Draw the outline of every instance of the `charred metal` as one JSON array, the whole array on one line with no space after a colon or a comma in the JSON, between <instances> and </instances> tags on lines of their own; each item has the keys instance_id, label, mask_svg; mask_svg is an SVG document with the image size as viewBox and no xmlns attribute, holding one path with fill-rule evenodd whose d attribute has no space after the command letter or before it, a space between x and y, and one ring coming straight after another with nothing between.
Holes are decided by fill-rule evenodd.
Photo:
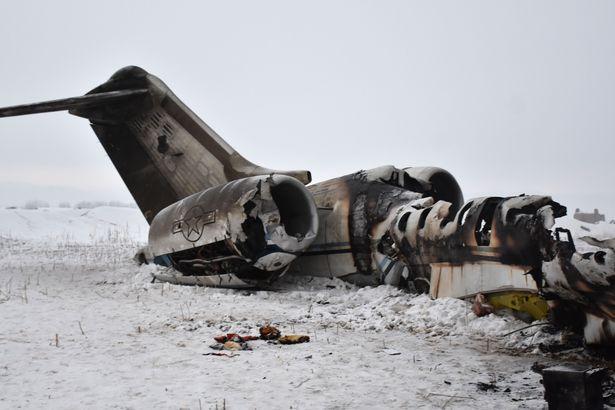
<instances>
[{"instance_id":1,"label":"charred metal","mask_svg":"<svg viewBox=\"0 0 615 410\"><path fill-rule=\"evenodd\" d=\"M138 261L155 263L169 268L155 275L160 280L184 284L238 288L261 286L285 274L339 278L361 285L387 284L430 294L433 298L450 297L474 300L477 314L486 314L504 306L527 314L533 319L549 316L555 323L583 333L586 344L615 345L615 239L582 238L594 248L593 252L578 253L569 231L558 228L552 231L556 219L566 214L566 208L547 196L533 195L476 198L465 202L459 184L448 171L434 167L399 168L388 166L366 170L311 185L311 173L306 170L285 171L261 167L244 158L181 101L163 81L139 67L130 66L117 71L107 81L82 96L0 109L0 117L64 110L87 119L150 226L148 245L137 256ZM576 211L575 218L592 223L606 219L596 209L592 215Z\"/></svg>"}]
</instances>

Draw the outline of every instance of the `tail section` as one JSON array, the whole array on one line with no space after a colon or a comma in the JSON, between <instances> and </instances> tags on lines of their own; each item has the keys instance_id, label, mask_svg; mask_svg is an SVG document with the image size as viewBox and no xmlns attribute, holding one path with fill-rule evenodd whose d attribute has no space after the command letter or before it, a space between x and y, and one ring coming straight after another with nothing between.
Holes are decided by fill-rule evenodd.
<instances>
[{"instance_id":1,"label":"tail section","mask_svg":"<svg viewBox=\"0 0 615 410\"><path fill-rule=\"evenodd\" d=\"M240 178L275 173L292 176L307 184L311 179L309 171L279 171L261 167L250 162L238 153L180 100L173 93L161 80L138 67L130 66L118 71L106 82L81 97L0 109L0 117L69 109L71 114L89 119L92 127L148 222L163 208L196 192Z\"/></svg>"}]
</instances>

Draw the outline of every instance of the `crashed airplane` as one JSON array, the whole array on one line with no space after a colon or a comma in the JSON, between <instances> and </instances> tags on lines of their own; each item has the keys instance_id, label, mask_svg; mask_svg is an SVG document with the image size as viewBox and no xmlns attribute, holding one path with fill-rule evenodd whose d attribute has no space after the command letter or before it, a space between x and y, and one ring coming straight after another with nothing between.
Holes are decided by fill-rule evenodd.
<instances>
[{"instance_id":1,"label":"crashed airplane","mask_svg":"<svg viewBox=\"0 0 615 410\"><path fill-rule=\"evenodd\" d=\"M486 197L465 201L456 179L445 170L434 167L397 168L385 166L310 185L311 173L305 170L285 171L263 168L241 156L172 93L160 79L133 65L117 71L109 80L83 96L0 109L0 117L65 110L87 119L150 226L148 245L137 254L140 261L169 267L155 278L172 283L237 288L266 286L283 275L307 275L339 278L360 285L388 284L439 297L470 299L481 297L493 308L508 308L538 320L548 316L553 323L579 331L589 345L613 346L615 342L615 243L587 238L597 251L589 253L578 253L569 231L559 228L552 230L556 218L566 215L566 208L546 196Z\"/></svg>"}]
</instances>

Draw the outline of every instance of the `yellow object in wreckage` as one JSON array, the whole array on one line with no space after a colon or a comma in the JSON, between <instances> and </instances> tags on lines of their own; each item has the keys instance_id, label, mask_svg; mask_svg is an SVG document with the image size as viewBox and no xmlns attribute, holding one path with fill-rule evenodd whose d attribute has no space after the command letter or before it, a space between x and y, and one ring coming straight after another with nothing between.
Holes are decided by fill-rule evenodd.
<instances>
[{"instance_id":1,"label":"yellow object in wreckage","mask_svg":"<svg viewBox=\"0 0 615 410\"><path fill-rule=\"evenodd\" d=\"M546 318L549 308L547 302L536 293L524 292L507 292L503 293L496 293L488 296L488 303L492 305L497 310L503 308L507 308L529 314L534 320L540 320Z\"/></svg>"}]
</instances>

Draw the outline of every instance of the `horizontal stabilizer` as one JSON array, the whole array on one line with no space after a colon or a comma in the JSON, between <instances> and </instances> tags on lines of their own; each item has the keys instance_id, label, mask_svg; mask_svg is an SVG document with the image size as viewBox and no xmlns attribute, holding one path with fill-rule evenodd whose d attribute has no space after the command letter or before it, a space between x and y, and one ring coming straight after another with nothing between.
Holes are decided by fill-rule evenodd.
<instances>
[{"instance_id":1,"label":"horizontal stabilizer","mask_svg":"<svg viewBox=\"0 0 615 410\"><path fill-rule=\"evenodd\" d=\"M120 101L144 95L148 93L148 89L129 89L125 90L113 91L91 94L75 97L15 106L0 108L0 117L7 117L66 110L83 107L88 107Z\"/></svg>"},{"instance_id":2,"label":"horizontal stabilizer","mask_svg":"<svg viewBox=\"0 0 615 410\"><path fill-rule=\"evenodd\" d=\"M249 177L275 174L288 175L307 185L312 179L308 170L285 171L267 168L256 165L242 156L179 99L159 78L136 66L127 66L117 71L105 82L82 96L10 107L0 108L0 118L55 111L68 110L69 114L87 119L103 147L149 223L164 208L195 193L236 180Z\"/></svg>"}]
</instances>

